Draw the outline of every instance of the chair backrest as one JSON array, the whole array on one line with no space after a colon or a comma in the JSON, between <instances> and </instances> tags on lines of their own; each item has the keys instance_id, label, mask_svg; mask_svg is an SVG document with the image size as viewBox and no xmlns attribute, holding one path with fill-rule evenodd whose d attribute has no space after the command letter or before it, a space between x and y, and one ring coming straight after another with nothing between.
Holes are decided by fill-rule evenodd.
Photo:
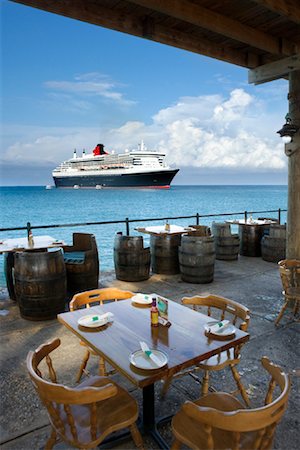
<instances>
[{"instance_id":1,"label":"chair backrest","mask_svg":"<svg viewBox=\"0 0 300 450\"><path fill-rule=\"evenodd\" d=\"M286 259L278 262L280 275L281 277L282 284L285 292L288 292L288 289L294 287L300 287L300 260L294 259Z\"/></svg>"},{"instance_id":2,"label":"chair backrest","mask_svg":"<svg viewBox=\"0 0 300 450\"><path fill-rule=\"evenodd\" d=\"M192 305L194 310L201 311L204 307L204 313L207 315L219 320L223 320L225 319L230 320L232 324L244 331L247 331L250 319L249 313L249 309L243 305L239 303L229 299L220 296L212 295L208 295L206 296L202 296L186 297L182 298L182 304L188 305Z\"/></svg>"},{"instance_id":3,"label":"chair backrest","mask_svg":"<svg viewBox=\"0 0 300 450\"><path fill-rule=\"evenodd\" d=\"M182 406L187 415L200 423L204 424L207 442L205 448L210 449L214 449L218 448L214 441L215 435L214 430L218 429L220 437L220 430L224 431L224 439L231 441L226 448L239 449L245 448L254 450L259 449L270 449L272 445L275 429L286 409L287 405L290 388L290 381L288 375L282 372L281 368L273 364L267 357L263 357L261 361L264 368L268 371L271 376L269 386L265 400L265 405L259 408L251 409L242 409L234 411L220 411L216 403L216 408L200 406L192 402L188 401ZM273 402L273 395L276 385L280 390L280 394Z\"/></svg>"},{"instance_id":4,"label":"chair backrest","mask_svg":"<svg viewBox=\"0 0 300 450\"><path fill-rule=\"evenodd\" d=\"M124 300L133 297L134 293L128 291L122 290L115 288L105 288L101 289L98 289L82 292L74 295L69 305L70 311L73 311L80 308L85 307L90 308L91 304L94 305L98 304L103 305L105 302L112 301Z\"/></svg>"},{"instance_id":5,"label":"chair backrest","mask_svg":"<svg viewBox=\"0 0 300 450\"><path fill-rule=\"evenodd\" d=\"M102 387L94 387L70 388L58 383L56 374L49 354L60 345L60 339L57 338L48 343L41 345L37 350L29 352L27 358L27 368L32 382L40 398L47 409L50 421L52 425L62 438L76 446L81 445L80 449L84 443L97 440L98 436L96 416L97 414L97 402L104 400L116 395L117 387L110 383ZM79 422L83 420L83 410L79 416L76 415L76 409L71 405L87 405L88 407L84 409L85 421L90 425L83 430L82 424ZM46 380L38 365L45 359L48 368L50 381Z\"/></svg>"},{"instance_id":6,"label":"chair backrest","mask_svg":"<svg viewBox=\"0 0 300 450\"><path fill-rule=\"evenodd\" d=\"M97 246L95 237L93 234L85 233L73 233L73 245L77 250L86 251L92 250L96 252L97 250Z\"/></svg>"}]
</instances>

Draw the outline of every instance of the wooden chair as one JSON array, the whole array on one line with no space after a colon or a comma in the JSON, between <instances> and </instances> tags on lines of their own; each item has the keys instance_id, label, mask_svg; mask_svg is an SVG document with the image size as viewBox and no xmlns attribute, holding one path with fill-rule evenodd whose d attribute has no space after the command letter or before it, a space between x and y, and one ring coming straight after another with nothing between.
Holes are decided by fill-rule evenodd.
<instances>
[{"instance_id":1,"label":"wooden chair","mask_svg":"<svg viewBox=\"0 0 300 450\"><path fill-rule=\"evenodd\" d=\"M68 291L73 294L91 289L95 289L98 287L99 279L99 259L97 245L95 237L93 234L83 233L73 233L73 246L64 246L64 257L67 274L67 283Z\"/></svg>"},{"instance_id":2,"label":"wooden chair","mask_svg":"<svg viewBox=\"0 0 300 450\"><path fill-rule=\"evenodd\" d=\"M133 292L121 290L116 288L103 288L79 293L74 295L69 305L70 311L73 311L82 308L88 308L97 304L102 305L110 301L115 301L129 299L135 294ZM99 355L84 342L80 340L80 344L88 348L87 350L79 370L76 381L79 382L84 372L86 373L86 366L91 354L99 357ZM104 358L100 356L99 365L99 375L104 376L110 375L115 372L115 370L107 372Z\"/></svg>"},{"instance_id":3,"label":"wooden chair","mask_svg":"<svg viewBox=\"0 0 300 450\"><path fill-rule=\"evenodd\" d=\"M47 410L52 429L51 435L46 444L45 450L51 450L55 443L60 439L77 448L85 449L97 447L109 434L124 428L129 428L133 439L137 447L143 448L143 441L136 425L136 421L138 417L138 407L136 401L125 390L109 379L105 377L96 376L89 379L76 388L70 388L58 383L56 374L49 354L60 345L60 339L55 339L48 343L41 345L37 350L29 352L27 358L27 367L31 379L36 391ZM42 375L39 365L44 359L48 367L50 382Z\"/></svg>"},{"instance_id":4,"label":"wooden chair","mask_svg":"<svg viewBox=\"0 0 300 450\"><path fill-rule=\"evenodd\" d=\"M275 325L278 325L286 309L290 303L294 303L294 311L293 309L294 316L298 313L300 305L300 260L292 259L286 259L278 262L279 268L283 289L282 293L284 296L285 300L284 304L281 309L278 316L275 321Z\"/></svg>"},{"instance_id":5,"label":"wooden chair","mask_svg":"<svg viewBox=\"0 0 300 450\"><path fill-rule=\"evenodd\" d=\"M193 449L233 449L262 450L271 449L276 427L286 409L290 387L290 381L288 375L282 372L280 368L269 361L268 357L263 357L261 361L263 366L271 375L271 379L265 401L265 406L253 409L247 409L234 397L224 392L209 394L194 402L189 401L185 402L181 409L172 419L172 428L175 439L170 450L179 450L182 443ZM274 389L278 385L281 393L274 401L272 400Z\"/></svg>"},{"instance_id":6,"label":"wooden chair","mask_svg":"<svg viewBox=\"0 0 300 450\"><path fill-rule=\"evenodd\" d=\"M244 306L232 300L218 296L212 295L204 296L184 297L181 302L186 305L192 305L195 311L205 308L204 314L211 316L215 319L222 320L226 319L231 321L233 325L244 331L247 331L250 318L248 309ZM188 373L200 370L204 370L204 375L202 383L202 395L207 395L209 386L209 373L212 371L218 371L228 366L230 367L233 377L242 396L247 406L250 406L249 398L244 387L241 382L239 374L235 366L240 362L240 351L242 346L237 346L212 357L199 363L191 369L179 373L175 377L180 377ZM162 391L162 395L165 394L172 380L171 376L165 382Z\"/></svg>"}]
</instances>

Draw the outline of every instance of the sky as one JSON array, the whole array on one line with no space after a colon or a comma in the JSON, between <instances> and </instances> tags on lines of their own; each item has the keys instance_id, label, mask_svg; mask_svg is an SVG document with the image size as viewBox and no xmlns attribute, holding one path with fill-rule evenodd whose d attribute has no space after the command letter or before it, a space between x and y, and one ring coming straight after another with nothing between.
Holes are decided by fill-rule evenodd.
<instances>
[{"instance_id":1,"label":"sky","mask_svg":"<svg viewBox=\"0 0 300 450\"><path fill-rule=\"evenodd\" d=\"M75 147L79 156L84 148L88 154L99 142L104 144L107 151L122 152L126 149L136 149L143 138L147 149L164 151L168 165L181 169L172 184L287 184L287 159L284 153L284 147L276 131L282 127L288 108L288 80L278 80L257 86L249 85L247 69L189 52L10 2L3 0L1 4L1 117L0 186L52 184L52 170L61 162L72 157Z\"/></svg>"}]
</instances>

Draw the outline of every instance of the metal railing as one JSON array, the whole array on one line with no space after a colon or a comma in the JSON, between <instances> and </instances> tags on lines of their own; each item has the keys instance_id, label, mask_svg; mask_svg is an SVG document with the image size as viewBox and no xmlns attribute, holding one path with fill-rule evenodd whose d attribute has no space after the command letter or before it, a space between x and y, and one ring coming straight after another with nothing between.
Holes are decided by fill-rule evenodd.
<instances>
[{"instance_id":1,"label":"metal railing","mask_svg":"<svg viewBox=\"0 0 300 450\"><path fill-rule=\"evenodd\" d=\"M195 219L197 226L200 222L200 219L209 218L221 217L234 216L244 216L245 221L247 221L248 215L257 214L276 213L280 225L281 221L281 213L288 211L285 209L279 209L273 210L250 211L236 212L220 213L208 214L201 214L197 213L193 215L183 216L175 216L155 217L139 219L132 219L126 218L123 220L97 221L98 222L82 222L63 224L35 225L31 225L31 223L27 221L27 225L23 227L14 227L0 228L0 232L8 231L12 231L27 230L27 234L32 229L38 229L61 228L83 226L101 225L118 224L125 224L126 228L126 234L129 235L130 233L130 224L140 222L148 222L185 219Z\"/></svg>"}]
</instances>

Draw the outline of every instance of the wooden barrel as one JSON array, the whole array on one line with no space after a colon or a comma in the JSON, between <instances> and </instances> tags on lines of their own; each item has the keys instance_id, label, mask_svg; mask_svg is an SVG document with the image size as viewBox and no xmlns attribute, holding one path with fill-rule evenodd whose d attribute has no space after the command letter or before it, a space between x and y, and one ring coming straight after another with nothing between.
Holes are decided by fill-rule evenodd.
<instances>
[{"instance_id":1,"label":"wooden barrel","mask_svg":"<svg viewBox=\"0 0 300 450\"><path fill-rule=\"evenodd\" d=\"M264 227L260 225L252 224L251 225L247 224L239 224L240 249L240 255L247 256L256 257L261 256L261 240L264 233Z\"/></svg>"},{"instance_id":2,"label":"wooden barrel","mask_svg":"<svg viewBox=\"0 0 300 450\"><path fill-rule=\"evenodd\" d=\"M286 250L286 225L273 224L270 226L269 235L264 235L261 241L261 247L262 259L266 261L271 262L277 263L281 260L285 260Z\"/></svg>"},{"instance_id":3,"label":"wooden barrel","mask_svg":"<svg viewBox=\"0 0 300 450\"><path fill-rule=\"evenodd\" d=\"M117 233L114 242L114 262L116 277L118 280L127 281L141 281L149 279L150 269L150 248L143 248L143 237L139 236L123 236L122 233Z\"/></svg>"},{"instance_id":4,"label":"wooden barrel","mask_svg":"<svg viewBox=\"0 0 300 450\"><path fill-rule=\"evenodd\" d=\"M229 223L221 222L212 222L212 233L214 236L215 237L230 237L231 235L231 228Z\"/></svg>"},{"instance_id":5,"label":"wooden barrel","mask_svg":"<svg viewBox=\"0 0 300 450\"><path fill-rule=\"evenodd\" d=\"M237 260L238 258L240 242L239 235L237 234L233 234L229 236L214 237L215 239L215 245L216 259L221 260Z\"/></svg>"},{"instance_id":6,"label":"wooden barrel","mask_svg":"<svg viewBox=\"0 0 300 450\"><path fill-rule=\"evenodd\" d=\"M56 315L64 311L67 291L66 290L66 271L62 251L60 250L48 252L21 252L15 253L15 257L14 272L16 297L19 305L21 316L26 319L33 320L44 320L56 318Z\"/></svg>"},{"instance_id":7,"label":"wooden barrel","mask_svg":"<svg viewBox=\"0 0 300 450\"><path fill-rule=\"evenodd\" d=\"M269 235L270 237L285 240L286 238L286 225L272 224L270 226Z\"/></svg>"},{"instance_id":8,"label":"wooden barrel","mask_svg":"<svg viewBox=\"0 0 300 450\"><path fill-rule=\"evenodd\" d=\"M93 234L85 233L73 233L73 246L65 247L65 251L64 258L66 266L67 276L67 289L70 294L74 294L88 290L97 289L99 284L99 269L100 265L97 245L95 236Z\"/></svg>"},{"instance_id":9,"label":"wooden barrel","mask_svg":"<svg viewBox=\"0 0 300 450\"><path fill-rule=\"evenodd\" d=\"M151 262L152 270L154 273L171 275L179 273L178 247L179 247L181 239L181 235L164 234L166 235L151 235L150 240L151 258Z\"/></svg>"},{"instance_id":10,"label":"wooden barrel","mask_svg":"<svg viewBox=\"0 0 300 450\"><path fill-rule=\"evenodd\" d=\"M183 235L179 249L179 259L181 276L182 280L191 283L209 283L213 281L214 273L215 256L214 241L214 236L208 236L203 237L199 236L193 236Z\"/></svg>"}]
</instances>

